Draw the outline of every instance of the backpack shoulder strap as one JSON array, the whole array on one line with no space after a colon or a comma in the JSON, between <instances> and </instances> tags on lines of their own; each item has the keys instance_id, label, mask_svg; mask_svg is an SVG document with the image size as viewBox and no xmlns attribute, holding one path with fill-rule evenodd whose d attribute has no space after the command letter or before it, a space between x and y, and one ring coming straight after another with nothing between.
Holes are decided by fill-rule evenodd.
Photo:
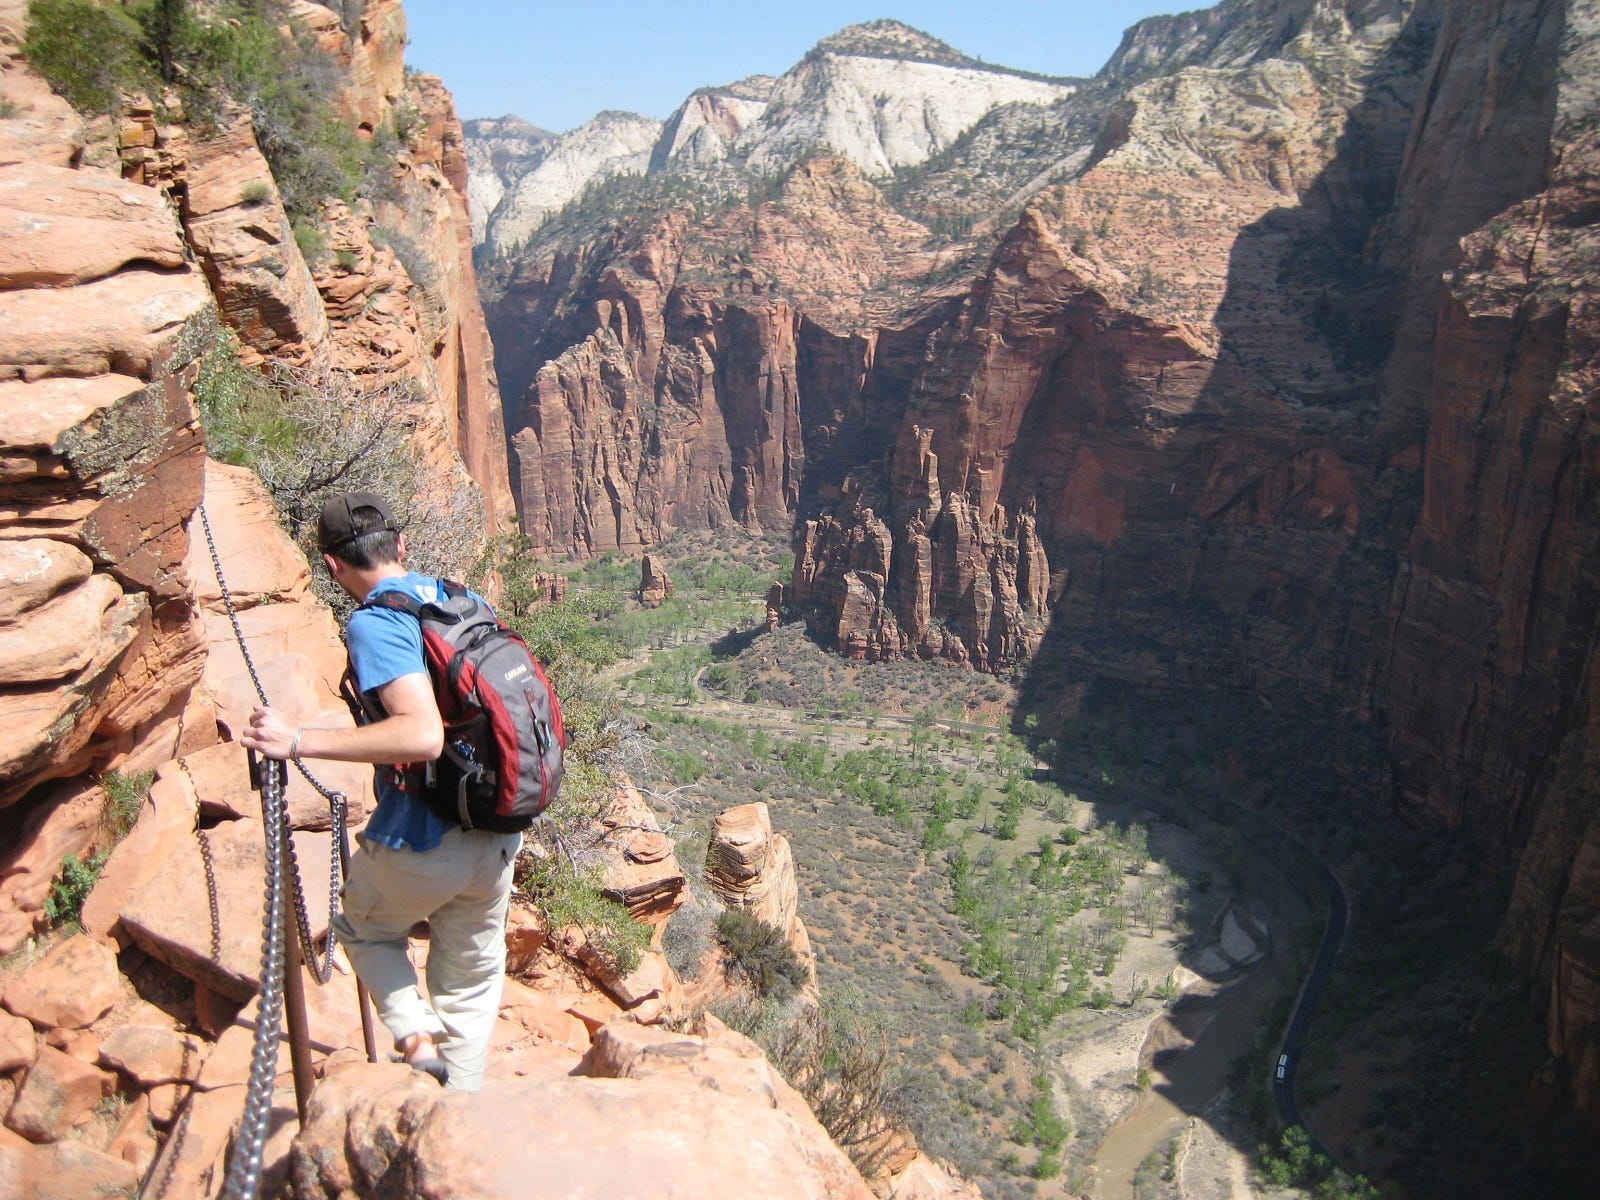
<instances>
[{"instance_id":1,"label":"backpack shoulder strap","mask_svg":"<svg viewBox=\"0 0 1600 1200\"><path fill-rule=\"evenodd\" d=\"M379 593L376 597L360 605L358 610L384 608L405 612L420 621L431 619L446 625L455 625L462 619L463 613L448 606L450 601L469 595L462 585L439 577L436 582L440 596L439 601L425 602L400 589L389 589Z\"/></svg>"},{"instance_id":2,"label":"backpack shoulder strap","mask_svg":"<svg viewBox=\"0 0 1600 1200\"><path fill-rule=\"evenodd\" d=\"M403 611L420 620L423 615L424 604L413 596L398 589L390 589L382 592L375 598L360 605L358 610L385 608Z\"/></svg>"}]
</instances>

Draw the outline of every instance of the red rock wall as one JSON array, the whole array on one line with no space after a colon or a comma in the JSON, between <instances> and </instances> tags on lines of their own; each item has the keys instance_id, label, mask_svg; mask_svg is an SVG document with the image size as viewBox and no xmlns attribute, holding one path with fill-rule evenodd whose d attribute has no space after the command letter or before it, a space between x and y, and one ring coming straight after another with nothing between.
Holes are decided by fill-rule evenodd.
<instances>
[{"instance_id":1,"label":"red rock wall","mask_svg":"<svg viewBox=\"0 0 1600 1200\"><path fill-rule=\"evenodd\" d=\"M473 494L490 530L508 527L512 514L500 404L472 268L465 200L461 137L449 98L434 81L416 80L413 104L424 113L414 148L401 156L396 184L415 202L387 217L416 241L426 282L412 279L392 249L373 245L370 213L329 207L330 235L350 256L307 267L246 121L193 141L182 128L158 125L153 107L133 105L118 124L85 125L16 54L21 10L0 9L0 51L11 114L0 120L0 560L0 725L0 954L12 949L44 920L40 909L64 857L99 845L104 796L89 774L113 767L132 774L216 741L219 721L236 730L247 698L213 681L229 674L211 654L192 569L188 525L203 495L204 438L192 391L198 363L221 321L237 330L249 356L300 363L318 358L382 381L401 374L419 383L418 438L440 486ZM352 51L351 112L385 120L408 85L400 72L405 30L398 3L373 3ZM291 624L257 632L342 657L328 618L305 615L290 579L261 616ZM328 680L296 667L304 655L292 648L275 657L290 673L279 689L335 700ZM345 38L328 9L302 4L327 39ZM312 620L333 640L305 639ZM230 512L227 519L253 529L251 514Z\"/></svg>"},{"instance_id":2,"label":"red rock wall","mask_svg":"<svg viewBox=\"0 0 1600 1200\"><path fill-rule=\"evenodd\" d=\"M538 328L514 349L513 412L522 508L542 545L579 551L645 547L673 528L736 520L770 529L783 511L800 519L793 604L822 636L858 656L943 655L999 670L1043 648L1052 671L1042 702L1071 706L1067 674L1109 676L1149 686L1279 686L1359 720L1380 717L1405 809L1518 858L1519 882L1502 943L1535 984L1553 1050L1580 1103L1600 1111L1600 835L1589 745L1597 582L1591 409L1598 381L1590 288L1596 203L1592 33L1560 2L1504 0L1490 5L1420 4L1363 91L1332 86L1295 107L1309 121L1320 103L1346 114L1293 143L1184 141L1227 181L1163 167L1160 121L1182 121L1183 90L1163 84L1127 104L1077 188L1040 196L964 295L931 297L915 316L879 321L821 303L800 317L761 293L762 255L722 269L720 293L680 286L681 263L707 266L675 228L643 251L618 241L506 290L496 329ZM1145 262L1175 286L1171 298L1140 296L1126 265ZM1066 237L1109 202L1119 218L1101 238Z\"/></svg>"},{"instance_id":3,"label":"red rock wall","mask_svg":"<svg viewBox=\"0 0 1600 1200\"><path fill-rule=\"evenodd\" d=\"M808 470L813 458L841 471L881 454L910 382L908 342L919 342L926 329L837 333L802 314L788 300L748 288L731 295L681 279L688 232L682 219L668 216L625 253L602 247L585 267L564 260L524 269L494 305L491 321L510 396L515 483L525 527L539 551L582 554L640 550L676 529L705 529L735 522L756 531L790 530L806 485L838 488L836 475ZM567 288L582 288L574 320L548 325L553 300ZM560 343L566 347L536 368L542 348Z\"/></svg>"}]
</instances>

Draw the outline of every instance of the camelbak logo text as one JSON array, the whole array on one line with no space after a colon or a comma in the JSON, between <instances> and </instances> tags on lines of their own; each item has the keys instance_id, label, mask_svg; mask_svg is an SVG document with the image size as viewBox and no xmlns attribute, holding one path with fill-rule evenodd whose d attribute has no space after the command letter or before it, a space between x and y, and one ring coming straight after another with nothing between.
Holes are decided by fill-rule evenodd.
<instances>
[{"instance_id":1,"label":"camelbak logo text","mask_svg":"<svg viewBox=\"0 0 1600 1200\"><path fill-rule=\"evenodd\" d=\"M520 664L505 674L504 680L507 684L529 676L530 672L527 666L523 664Z\"/></svg>"}]
</instances>

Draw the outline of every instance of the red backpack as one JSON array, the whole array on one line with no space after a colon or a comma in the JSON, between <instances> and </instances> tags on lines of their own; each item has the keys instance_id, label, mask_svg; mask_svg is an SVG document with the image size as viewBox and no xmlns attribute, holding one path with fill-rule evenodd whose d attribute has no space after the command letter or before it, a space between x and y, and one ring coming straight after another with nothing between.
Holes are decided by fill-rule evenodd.
<instances>
[{"instance_id":1,"label":"red backpack","mask_svg":"<svg viewBox=\"0 0 1600 1200\"><path fill-rule=\"evenodd\" d=\"M458 583L440 579L440 601L423 602L400 590L387 590L360 607L398 609L416 618L421 626L424 656L445 730L444 752L435 762L380 768L396 786L423 799L434 811L468 829L520 833L545 811L557 791L564 773L564 752L568 742L559 701L542 669L521 638L495 616L489 606ZM384 716L374 698L363 695L347 670L341 689L360 721L369 722Z\"/></svg>"}]
</instances>

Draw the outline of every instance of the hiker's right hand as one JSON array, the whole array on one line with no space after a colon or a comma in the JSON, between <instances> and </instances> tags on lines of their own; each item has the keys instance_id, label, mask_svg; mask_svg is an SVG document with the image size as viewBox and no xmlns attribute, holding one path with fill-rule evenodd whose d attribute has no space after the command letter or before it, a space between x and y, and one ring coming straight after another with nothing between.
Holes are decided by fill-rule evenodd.
<instances>
[{"instance_id":1,"label":"hiker's right hand","mask_svg":"<svg viewBox=\"0 0 1600 1200\"><path fill-rule=\"evenodd\" d=\"M268 707L258 706L253 709L248 727L241 732L239 741L247 747L269 758L284 760L289 758L296 728L283 715Z\"/></svg>"}]
</instances>

